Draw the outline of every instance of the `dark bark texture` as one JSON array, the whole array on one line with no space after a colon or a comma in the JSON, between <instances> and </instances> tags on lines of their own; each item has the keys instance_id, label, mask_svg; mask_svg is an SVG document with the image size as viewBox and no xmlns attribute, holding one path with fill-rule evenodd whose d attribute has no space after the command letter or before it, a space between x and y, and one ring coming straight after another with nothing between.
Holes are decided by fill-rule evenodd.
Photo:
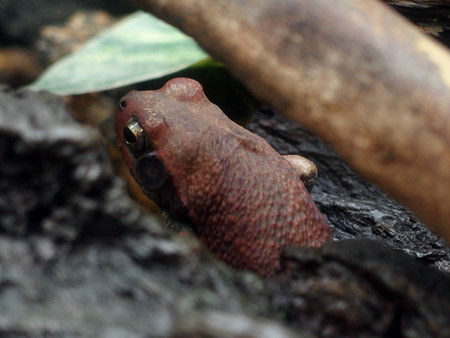
<instances>
[{"instance_id":1,"label":"dark bark texture","mask_svg":"<svg viewBox=\"0 0 450 338\"><path fill-rule=\"evenodd\" d=\"M196 310L238 314L247 306L262 314L267 308L267 301L256 297L262 285L256 277L235 275L212 259L195 244L171 239L154 217L143 215L135 203L127 196L124 183L113 175L103 140L97 130L84 127L73 121L61 100L47 93L17 92L2 88L0 95L0 153L1 163L0 185L2 192L0 203L0 306L3 310L0 325L0 335L11 337L112 337L168 336L176 331L177 324L187 313L196 317Z\"/></svg>"},{"instance_id":2,"label":"dark bark texture","mask_svg":"<svg viewBox=\"0 0 450 338\"><path fill-rule=\"evenodd\" d=\"M439 1L421 0L410 1L404 0L397 1L385 0L383 1L392 6L396 10L414 23L425 32L447 46L450 46L450 22L449 18L450 14L450 1L446 0Z\"/></svg>"}]
</instances>

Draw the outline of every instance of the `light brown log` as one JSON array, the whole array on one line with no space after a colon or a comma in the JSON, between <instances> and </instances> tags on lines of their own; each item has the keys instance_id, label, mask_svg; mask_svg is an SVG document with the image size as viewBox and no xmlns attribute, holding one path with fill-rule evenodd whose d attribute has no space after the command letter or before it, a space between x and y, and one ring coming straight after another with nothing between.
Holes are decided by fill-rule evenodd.
<instances>
[{"instance_id":1,"label":"light brown log","mask_svg":"<svg viewBox=\"0 0 450 338\"><path fill-rule=\"evenodd\" d=\"M304 125L328 142L345 157L355 169L384 188L400 201L407 205L430 226L450 242L450 55L447 50L423 34L387 6L375 0L344 0L336 1L322 0L287 0L283 1L237 0L131 0L136 4L178 27L193 37L214 57L221 61L256 95L270 103L287 116Z\"/></svg>"}]
</instances>

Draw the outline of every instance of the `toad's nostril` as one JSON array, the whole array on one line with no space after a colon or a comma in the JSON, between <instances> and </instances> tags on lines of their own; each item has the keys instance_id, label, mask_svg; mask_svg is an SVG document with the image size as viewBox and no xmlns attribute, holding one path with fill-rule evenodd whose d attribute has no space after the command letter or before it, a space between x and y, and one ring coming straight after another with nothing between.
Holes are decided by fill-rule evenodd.
<instances>
[{"instance_id":1,"label":"toad's nostril","mask_svg":"<svg viewBox=\"0 0 450 338\"><path fill-rule=\"evenodd\" d=\"M119 106L121 109L125 109L127 106L127 102L126 100L122 100L119 102Z\"/></svg>"}]
</instances>

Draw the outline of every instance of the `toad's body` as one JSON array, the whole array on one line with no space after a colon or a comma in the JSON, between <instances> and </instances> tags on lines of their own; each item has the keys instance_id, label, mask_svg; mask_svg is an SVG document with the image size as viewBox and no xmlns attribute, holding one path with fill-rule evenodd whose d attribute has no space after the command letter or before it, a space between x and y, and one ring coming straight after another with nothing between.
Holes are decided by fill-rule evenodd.
<instances>
[{"instance_id":1,"label":"toad's body","mask_svg":"<svg viewBox=\"0 0 450 338\"><path fill-rule=\"evenodd\" d=\"M309 246L319 246L331 239L329 227L308 193L297 172L284 157L279 154L260 137L244 129L227 118L220 109L207 99L200 84L190 79L173 79L158 91L131 92L122 98L116 117L116 132L125 161L137 181L151 198L177 218L187 218L202 241L212 252L235 268L252 270L266 276L274 273L279 267L279 256L282 249L288 245Z\"/></svg>"}]
</instances>

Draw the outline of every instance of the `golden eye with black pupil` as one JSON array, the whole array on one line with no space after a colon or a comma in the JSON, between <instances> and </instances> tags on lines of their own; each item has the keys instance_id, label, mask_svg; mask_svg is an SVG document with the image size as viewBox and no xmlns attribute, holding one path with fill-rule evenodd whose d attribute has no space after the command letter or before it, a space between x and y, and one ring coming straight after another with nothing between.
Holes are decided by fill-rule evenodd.
<instances>
[{"instance_id":1,"label":"golden eye with black pupil","mask_svg":"<svg viewBox=\"0 0 450 338\"><path fill-rule=\"evenodd\" d=\"M144 130L141 126L136 118L132 117L126 124L123 130L123 136L124 140L130 151L134 153L138 153L144 151L147 147L147 138Z\"/></svg>"}]
</instances>

